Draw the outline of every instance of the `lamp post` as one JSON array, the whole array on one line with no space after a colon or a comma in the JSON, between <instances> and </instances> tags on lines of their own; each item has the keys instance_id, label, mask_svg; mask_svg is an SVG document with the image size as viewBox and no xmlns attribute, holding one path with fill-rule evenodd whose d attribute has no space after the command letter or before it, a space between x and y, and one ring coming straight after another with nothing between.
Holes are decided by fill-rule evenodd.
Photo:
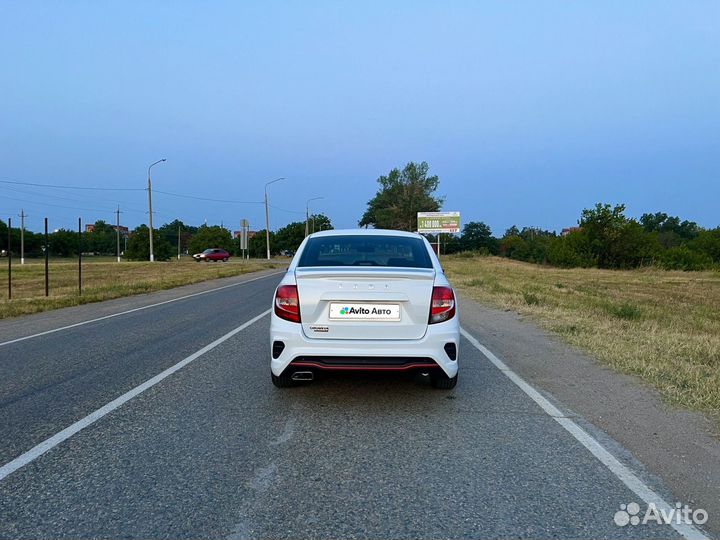
<instances>
[{"instance_id":1,"label":"lamp post","mask_svg":"<svg viewBox=\"0 0 720 540\"><path fill-rule=\"evenodd\" d=\"M311 198L306 201L306 217L305 236L307 237L309 234L309 202L316 200L320 200L325 198L323 197L313 197L315 198Z\"/></svg>"},{"instance_id":2,"label":"lamp post","mask_svg":"<svg viewBox=\"0 0 720 540\"><path fill-rule=\"evenodd\" d=\"M150 262L154 262L153 237L153 221L152 198L152 190L151 171L152 167L162 162L166 161L165 157L151 164L148 168L148 192L149 214L149 258Z\"/></svg>"},{"instance_id":3,"label":"lamp post","mask_svg":"<svg viewBox=\"0 0 720 540\"><path fill-rule=\"evenodd\" d=\"M270 260L271 257L270 252L269 229L269 213L268 198L267 189L269 185L284 179L286 178L281 177L276 179L265 184L264 192L264 196L266 220L266 242L267 260Z\"/></svg>"}]
</instances>

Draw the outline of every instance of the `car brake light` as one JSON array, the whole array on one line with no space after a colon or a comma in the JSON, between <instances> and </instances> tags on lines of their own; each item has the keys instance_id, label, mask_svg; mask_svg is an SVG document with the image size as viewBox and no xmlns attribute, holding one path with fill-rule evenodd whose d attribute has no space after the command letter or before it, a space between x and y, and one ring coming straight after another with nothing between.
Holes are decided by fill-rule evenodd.
<instances>
[{"instance_id":1,"label":"car brake light","mask_svg":"<svg viewBox=\"0 0 720 540\"><path fill-rule=\"evenodd\" d=\"M443 286L435 286L433 289L429 320L429 324L432 324L446 321L455 316L455 300L452 288Z\"/></svg>"},{"instance_id":2,"label":"car brake light","mask_svg":"<svg viewBox=\"0 0 720 540\"><path fill-rule=\"evenodd\" d=\"M279 317L288 321L300 323L299 297L296 285L284 285L279 287L278 287L275 298L274 313Z\"/></svg>"}]
</instances>

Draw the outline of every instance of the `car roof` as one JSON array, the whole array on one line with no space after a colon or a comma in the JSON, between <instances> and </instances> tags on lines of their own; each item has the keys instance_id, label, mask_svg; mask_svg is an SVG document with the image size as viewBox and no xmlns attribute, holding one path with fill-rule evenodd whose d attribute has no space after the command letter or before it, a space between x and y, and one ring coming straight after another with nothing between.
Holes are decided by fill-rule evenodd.
<instances>
[{"instance_id":1,"label":"car roof","mask_svg":"<svg viewBox=\"0 0 720 540\"><path fill-rule=\"evenodd\" d=\"M417 233L397 230L381 229L366 229L336 229L320 231L312 234L310 237L326 237L351 235L364 236L396 236L418 238L422 237Z\"/></svg>"}]
</instances>

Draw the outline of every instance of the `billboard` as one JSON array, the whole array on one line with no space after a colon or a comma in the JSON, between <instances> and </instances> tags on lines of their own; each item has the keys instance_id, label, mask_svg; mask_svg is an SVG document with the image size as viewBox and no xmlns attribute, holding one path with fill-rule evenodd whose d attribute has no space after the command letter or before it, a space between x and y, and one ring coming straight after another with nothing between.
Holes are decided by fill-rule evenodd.
<instances>
[{"instance_id":1,"label":"billboard","mask_svg":"<svg viewBox=\"0 0 720 540\"><path fill-rule=\"evenodd\" d=\"M417 229L419 233L459 233L461 228L460 212L418 212L417 217Z\"/></svg>"}]
</instances>

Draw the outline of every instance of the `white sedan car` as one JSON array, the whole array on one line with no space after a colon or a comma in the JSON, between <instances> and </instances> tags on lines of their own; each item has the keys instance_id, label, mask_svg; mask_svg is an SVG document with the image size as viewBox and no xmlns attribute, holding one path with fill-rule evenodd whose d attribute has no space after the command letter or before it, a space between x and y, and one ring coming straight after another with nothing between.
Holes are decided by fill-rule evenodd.
<instances>
[{"instance_id":1,"label":"white sedan car","mask_svg":"<svg viewBox=\"0 0 720 540\"><path fill-rule=\"evenodd\" d=\"M388 230L361 229L322 231L309 236L303 241L275 293L270 332L272 382L279 387L289 387L300 381L310 381L320 371L418 371L428 374L435 388L452 389L457 383L459 343L459 324L455 295L429 243L419 234Z\"/></svg>"}]
</instances>

